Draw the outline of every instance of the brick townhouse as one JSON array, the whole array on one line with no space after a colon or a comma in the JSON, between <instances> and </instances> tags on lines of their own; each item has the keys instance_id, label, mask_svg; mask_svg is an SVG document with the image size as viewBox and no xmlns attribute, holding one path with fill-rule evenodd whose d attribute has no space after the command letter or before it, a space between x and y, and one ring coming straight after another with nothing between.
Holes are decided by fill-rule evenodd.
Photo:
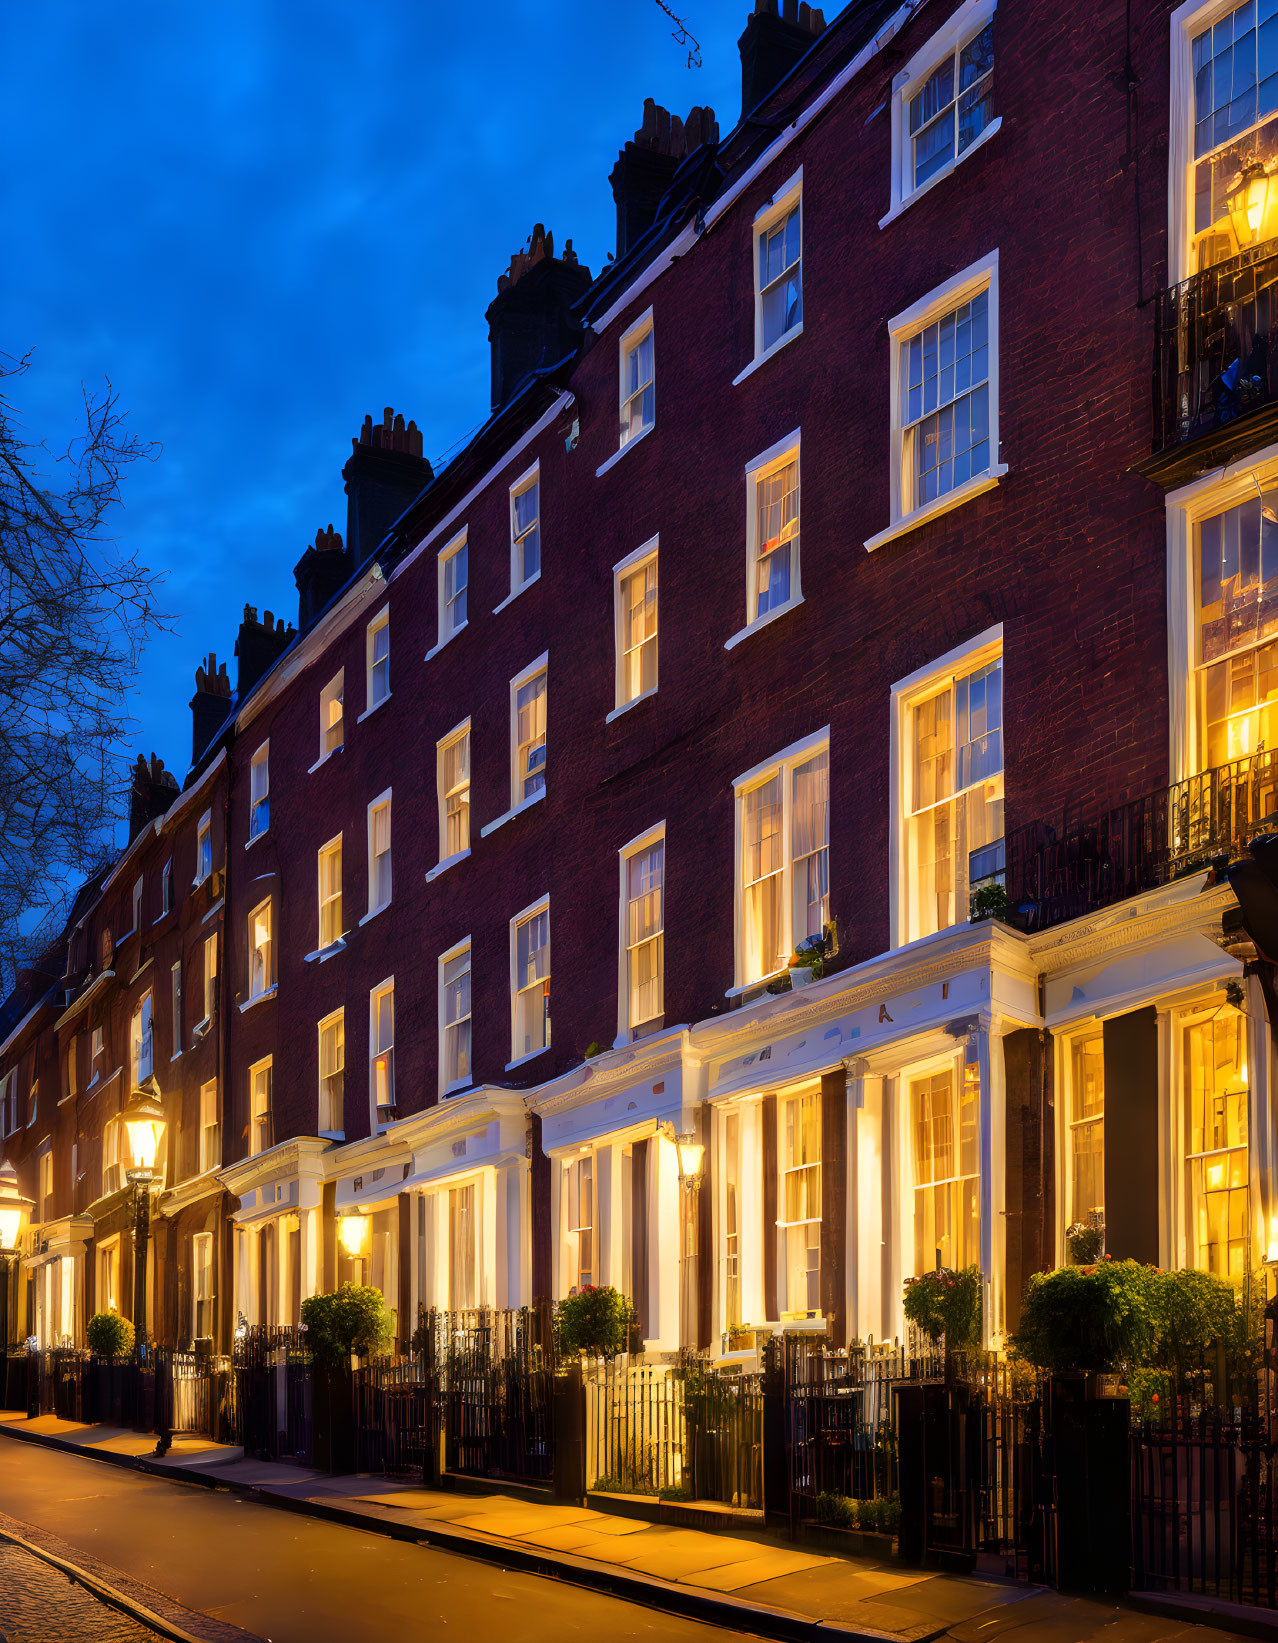
<instances>
[{"instance_id":1,"label":"brick townhouse","mask_svg":"<svg viewBox=\"0 0 1278 1643\"><path fill-rule=\"evenodd\" d=\"M346 530L321 529L297 566L298 628L245 610L235 688L211 657L196 681L194 764L180 795L145 767L145 822L108 878L81 891L65 940L22 982L0 1023L7 1154L34 1205L13 1305L36 1335L76 1334L88 1309L132 1302L113 1120L148 1075L167 1118L150 1208L153 1332L227 1346L234 1321L294 1323L303 1296L353 1277L381 1286L408 1333L418 1305L504 1307L609 1282L633 1297L648 1351L753 1352L761 1331L830 1327L839 1342L900 1333L902 1280L937 1264L981 1266L991 1342L1013 1329L1026 1276L1063 1258L1071 1224L1103 1224L1110 1253L1240 1274L1278 1241L1267 963L1223 868L1278 809L1270 732L1278 578L1278 372L1266 348L1278 231L1278 3L1063 7L1032 0L851 4L837 17L762 1L741 35L742 119L724 136L707 108L680 120L650 103L613 169L617 256L595 274L539 225L499 278L491 307L492 416L438 474L403 415L365 424L345 468ZM798 943L823 934L833 948L818 979L787 964Z\"/></svg>"}]
</instances>

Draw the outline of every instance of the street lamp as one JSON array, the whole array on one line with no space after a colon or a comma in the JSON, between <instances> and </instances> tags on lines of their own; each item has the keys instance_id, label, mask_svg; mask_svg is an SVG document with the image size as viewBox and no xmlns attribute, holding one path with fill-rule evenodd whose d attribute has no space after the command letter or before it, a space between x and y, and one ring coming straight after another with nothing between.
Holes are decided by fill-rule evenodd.
<instances>
[{"instance_id":1,"label":"street lamp","mask_svg":"<svg viewBox=\"0 0 1278 1643\"><path fill-rule=\"evenodd\" d=\"M686 1344L696 1329L697 1261L699 1250L699 1200L704 1166L705 1148L694 1133L676 1133L669 1123L662 1128L675 1147L680 1191L681 1280L680 1289L680 1345Z\"/></svg>"},{"instance_id":2,"label":"street lamp","mask_svg":"<svg viewBox=\"0 0 1278 1643\"><path fill-rule=\"evenodd\" d=\"M135 1335L135 1352L140 1360L144 1355L146 1340L146 1298L150 1205L150 1188L155 1176L155 1163L165 1125L164 1115L153 1080L134 1090L122 1114L132 1163L126 1170L126 1179L134 1187L134 1274L133 1319Z\"/></svg>"},{"instance_id":3,"label":"street lamp","mask_svg":"<svg viewBox=\"0 0 1278 1643\"><path fill-rule=\"evenodd\" d=\"M362 1281L363 1274L362 1260L365 1247L368 1222L362 1212L356 1209L343 1214L338 1221L338 1235L343 1250L350 1259L358 1264L356 1268L356 1279Z\"/></svg>"},{"instance_id":4,"label":"street lamp","mask_svg":"<svg viewBox=\"0 0 1278 1643\"><path fill-rule=\"evenodd\" d=\"M0 1346L7 1352L10 1340L11 1304L10 1300L11 1266L18 1256L20 1238L33 1203L19 1192L17 1172L12 1163L6 1163L0 1170L0 1272L3 1276L0 1292Z\"/></svg>"}]
</instances>

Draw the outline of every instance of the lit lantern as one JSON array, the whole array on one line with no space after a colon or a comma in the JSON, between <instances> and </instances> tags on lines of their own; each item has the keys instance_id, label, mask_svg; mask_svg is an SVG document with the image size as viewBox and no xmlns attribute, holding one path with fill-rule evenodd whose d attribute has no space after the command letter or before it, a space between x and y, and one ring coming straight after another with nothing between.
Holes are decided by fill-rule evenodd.
<instances>
[{"instance_id":1,"label":"lit lantern","mask_svg":"<svg viewBox=\"0 0 1278 1643\"><path fill-rule=\"evenodd\" d=\"M1241 171L1238 179L1226 195L1227 207L1239 249L1244 249L1260 242L1265 233L1270 202L1271 177L1261 160L1254 160Z\"/></svg>"},{"instance_id":2,"label":"lit lantern","mask_svg":"<svg viewBox=\"0 0 1278 1643\"><path fill-rule=\"evenodd\" d=\"M365 1243L366 1225L365 1217L357 1210L339 1217L338 1228L343 1250L354 1259L362 1255Z\"/></svg>"},{"instance_id":3,"label":"lit lantern","mask_svg":"<svg viewBox=\"0 0 1278 1643\"><path fill-rule=\"evenodd\" d=\"M689 1185L695 1185L701 1177L705 1148L690 1135L680 1135L675 1138L680 1180Z\"/></svg>"},{"instance_id":4,"label":"lit lantern","mask_svg":"<svg viewBox=\"0 0 1278 1643\"><path fill-rule=\"evenodd\" d=\"M139 1183L148 1183L154 1175L155 1163L165 1125L163 1109L153 1095L143 1088L134 1091L122 1114L127 1135L132 1163L126 1172L128 1180Z\"/></svg>"},{"instance_id":5,"label":"lit lantern","mask_svg":"<svg viewBox=\"0 0 1278 1643\"><path fill-rule=\"evenodd\" d=\"M0 1170L0 1253L9 1253L17 1250L21 1234L34 1202L19 1193L17 1172L11 1164L6 1164Z\"/></svg>"}]
</instances>

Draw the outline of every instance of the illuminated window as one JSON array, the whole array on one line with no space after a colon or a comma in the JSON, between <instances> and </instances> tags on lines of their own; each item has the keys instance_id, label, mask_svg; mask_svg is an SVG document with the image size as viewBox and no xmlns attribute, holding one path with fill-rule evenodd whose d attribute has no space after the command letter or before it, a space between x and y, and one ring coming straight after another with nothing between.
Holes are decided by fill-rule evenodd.
<instances>
[{"instance_id":1,"label":"illuminated window","mask_svg":"<svg viewBox=\"0 0 1278 1643\"><path fill-rule=\"evenodd\" d=\"M373 989L370 995L370 1086L376 1121L385 1122L394 1116L395 1103L394 1054L394 983L392 979Z\"/></svg>"},{"instance_id":2,"label":"illuminated window","mask_svg":"<svg viewBox=\"0 0 1278 1643\"><path fill-rule=\"evenodd\" d=\"M440 1049L442 1094L472 1083L471 1052L471 944L467 943L440 958Z\"/></svg>"},{"instance_id":3,"label":"illuminated window","mask_svg":"<svg viewBox=\"0 0 1278 1643\"><path fill-rule=\"evenodd\" d=\"M762 356L800 330L803 322L802 289L802 207L800 174L757 216L754 226L755 264L755 356Z\"/></svg>"},{"instance_id":4,"label":"illuminated window","mask_svg":"<svg viewBox=\"0 0 1278 1643\"><path fill-rule=\"evenodd\" d=\"M136 931L141 928L144 881L140 876L134 883L132 899L132 930Z\"/></svg>"},{"instance_id":5,"label":"illuminated window","mask_svg":"<svg viewBox=\"0 0 1278 1643\"><path fill-rule=\"evenodd\" d=\"M650 429L655 421L655 392L652 318L650 312L622 337L620 344L621 384L620 446L625 445Z\"/></svg>"},{"instance_id":6,"label":"illuminated window","mask_svg":"<svg viewBox=\"0 0 1278 1643\"><path fill-rule=\"evenodd\" d=\"M171 966L171 1006L172 1058L176 1058L182 1052L183 1044L182 974L180 960Z\"/></svg>"},{"instance_id":7,"label":"illuminated window","mask_svg":"<svg viewBox=\"0 0 1278 1643\"><path fill-rule=\"evenodd\" d=\"M547 668L544 656L511 682L512 742L512 805L518 805L545 790L547 761Z\"/></svg>"},{"instance_id":8,"label":"illuminated window","mask_svg":"<svg viewBox=\"0 0 1278 1643\"><path fill-rule=\"evenodd\" d=\"M658 653L658 553L655 543L647 545L616 567L614 580L616 619L616 709L621 708L655 691L657 687Z\"/></svg>"},{"instance_id":9,"label":"illuminated window","mask_svg":"<svg viewBox=\"0 0 1278 1643\"><path fill-rule=\"evenodd\" d=\"M988 125L993 117L993 23L991 19L948 52L918 88L907 93L910 189L916 189L960 157Z\"/></svg>"},{"instance_id":10,"label":"illuminated window","mask_svg":"<svg viewBox=\"0 0 1278 1643\"><path fill-rule=\"evenodd\" d=\"M218 940L215 934L206 938L203 944L203 1019L205 1023L211 1021L216 1012L218 973Z\"/></svg>"},{"instance_id":11,"label":"illuminated window","mask_svg":"<svg viewBox=\"0 0 1278 1643\"><path fill-rule=\"evenodd\" d=\"M121 1160L122 1152L122 1122L117 1116L104 1122L102 1133L102 1195L117 1191L122 1184Z\"/></svg>"},{"instance_id":12,"label":"illuminated window","mask_svg":"<svg viewBox=\"0 0 1278 1643\"><path fill-rule=\"evenodd\" d=\"M460 535L452 540L438 555L438 625L437 648L467 625L468 615L468 533L463 530Z\"/></svg>"},{"instance_id":13,"label":"illuminated window","mask_svg":"<svg viewBox=\"0 0 1278 1643\"><path fill-rule=\"evenodd\" d=\"M595 1229L594 1156L588 1153L567 1163L564 1172L563 1190L565 1194L565 1228L567 1233L568 1293L574 1292L596 1283Z\"/></svg>"},{"instance_id":14,"label":"illuminated window","mask_svg":"<svg viewBox=\"0 0 1278 1643\"><path fill-rule=\"evenodd\" d=\"M211 812L206 812L200 819L197 830L196 869L195 883L200 884L212 874Z\"/></svg>"},{"instance_id":15,"label":"illuminated window","mask_svg":"<svg viewBox=\"0 0 1278 1643\"><path fill-rule=\"evenodd\" d=\"M1090 1214L1103 1217L1105 1204L1104 1169L1104 1110L1105 1090L1103 1038L1099 1032L1074 1041L1071 1047L1071 1103L1070 1120L1071 1220L1083 1223Z\"/></svg>"},{"instance_id":16,"label":"illuminated window","mask_svg":"<svg viewBox=\"0 0 1278 1643\"><path fill-rule=\"evenodd\" d=\"M200 1087L199 1172L203 1173L219 1166L221 1162L220 1104L217 1080L211 1080Z\"/></svg>"},{"instance_id":17,"label":"illuminated window","mask_svg":"<svg viewBox=\"0 0 1278 1643\"><path fill-rule=\"evenodd\" d=\"M39 1154L37 1219L42 1223L53 1218L54 1210L54 1163L51 1145L46 1145L45 1149Z\"/></svg>"},{"instance_id":18,"label":"illuminated window","mask_svg":"<svg viewBox=\"0 0 1278 1643\"><path fill-rule=\"evenodd\" d=\"M1210 1015L1182 1026L1182 1062L1186 1111L1191 1261L1196 1268L1229 1278L1240 1278L1249 1270L1251 1246L1249 1194L1249 1095L1245 1016L1230 1005L1223 1005Z\"/></svg>"},{"instance_id":19,"label":"illuminated window","mask_svg":"<svg viewBox=\"0 0 1278 1643\"><path fill-rule=\"evenodd\" d=\"M116 1237L99 1244L97 1248L97 1260L95 1310L118 1312L121 1300L120 1279L120 1239Z\"/></svg>"},{"instance_id":20,"label":"illuminated window","mask_svg":"<svg viewBox=\"0 0 1278 1643\"><path fill-rule=\"evenodd\" d=\"M659 832L625 848L621 854L622 894L623 1031L639 1037L639 1029L658 1023L664 1012L664 832Z\"/></svg>"},{"instance_id":21,"label":"illuminated window","mask_svg":"<svg viewBox=\"0 0 1278 1643\"><path fill-rule=\"evenodd\" d=\"M746 471L747 499L747 624L754 623L801 600L799 551L800 539L799 440L796 432L749 465Z\"/></svg>"},{"instance_id":22,"label":"illuminated window","mask_svg":"<svg viewBox=\"0 0 1278 1643\"><path fill-rule=\"evenodd\" d=\"M903 941L917 939L968 919L972 893L982 886L1002 884L1005 870L1003 804L1003 674L1001 654L989 655L987 647L952 670L942 668L900 696L904 709L904 758L899 772L904 802L902 888L905 905Z\"/></svg>"},{"instance_id":23,"label":"illuminated window","mask_svg":"<svg viewBox=\"0 0 1278 1643\"><path fill-rule=\"evenodd\" d=\"M1191 226L1193 266L1201 270L1228 259L1278 233L1278 190L1268 176L1278 161L1278 9L1272 0L1248 0L1192 34L1190 47L1193 79L1192 136L1193 181Z\"/></svg>"},{"instance_id":24,"label":"illuminated window","mask_svg":"<svg viewBox=\"0 0 1278 1643\"><path fill-rule=\"evenodd\" d=\"M266 831L269 825L269 742L264 744L253 754L250 769L250 820L249 835L252 840Z\"/></svg>"},{"instance_id":25,"label":"illuminated window","mask_svg":"<svg viewBox=\"0 0 1278 1643\"><path fill-rule=\"evenodd\" d=\"M318 1024L319 1048L319 1129L321 1135L342 1133L344 1128L344 1011L339 1009Z\"/></svg>"},{"instance_id":26,"label":"illuminated window","mask_svg":"<svg viewBox=\"0 0 1278 1643\"><path fill-rule=\"evenodd\" d=\"M468 719L437 744L437 774L439 821L439 854L442 863L470 849L470 723Z\"/></svg>"},{"instance_id":27,"label":"illuminated window","mask_svg":"<svg viewBox=\"0 0 1278 1643\"><path fill-rule=\"evenodd\" d=\"M344 744L344 670L340 670L321 691L319 732L320 736L319 758L320 762L336 751L341 750Z\"/></svg>"},{"instance_id":28,"label":"illuminated window","mask_svg":"<svg viewBox=\"0 0 1278 1643\"><path fill-rule=\"evenodd\" d=\"M275 984L272 931L273 922L271 901L269 897L251 912L248 919L249 947L249 998L259 998Z\"/></svg>"},{"instance_id":29,"label":"illuminated window","mask_svg":"<svg viewBox=\"0 0 1278 1643\"><path fill-rule=\"evenodd\" d=\"M511 920L512 1014L513 1018L512 1063L549 1048L551 1036L550 1007L550 950L549 907L547 899Z\"/></svg>"},{"instance_id":30,"label":"illuminated window","mask_svg":"<svg viewBox=\"0 0 1278 1643\"><path fill-rule=\"evenodd\" d=\"M192 1259L193 1335L195 1339L210 1340L214 1332L213 1251L213 1235L209 1233L197 1233L192 1236Z\"/></svg>"},{"instance_id":31,"label":"illuminated window","mask_svg":"<svg viewBox=\"0 0 1278 1643\"><path fill-rule=\"evenodd\" d=\"M390 694L389 665L390 649L389 611L384 610L368 626L366 632L366 711L370 711L384 701Z\"/></svg>"},{"instance_id":32,"label":"illuminated window","mask_svg":"<svg viewBox=\"0 0 1278 1643\"><path fill-rule=\"evenodd\" d=\"M1263 508L1278 509L1278 491L1254 494L1229 509L1200 521L1196 527L1198 637L1195 697L1198 720L1197 743L1203 768L1214 768L1278 746L1278 527L1263 515Z\"/></svg>"},{"instance_id":33,"label":"illuminated window","mask_svg":"<svg viewBox=\"0 0 1278 1643\"><path fill-rule=\"evenodd\" d=\"M250 1113L249 1154L254 1155L268 1149L273 1143L272 1096L272 1058L268 1057L249 1068Z\"/></svg>"},{"instance_id":34,"label":"illuminated window","mask_svg":"<svg viewBox=\"0 0 1278 1643\"><path fill-rule=\"evenodd\" d=\"M511 568L511 595L516 594L540 575L541 564L539 508L539 470L535 467L510 488Z\"/></svg>"},{"instance_id":35,"label":"illuminated window","mask_svg":"<svg viewBox=\"0 0 1278 1643\"><path fill-rule=\"evenodd\" d=\"M153 1072L152 994L148 991L139 1001L132 1013L130 1025L130 1074L133 1088L137 1087L142 1080L151 1076Z\"/></svg>"},{"instance_id":36,"label":"illuminated window","mask_svg":"<svg viewBox=\"0 0 1278 1643\"><path fill-rule=\"evenodd\" d=\"M785 1291L779 1298L783 1317L804 1317L820 1314L821 1152L821 1090L812 1089L781 1100L778 1105L779 1205L778 1228L781 1236L780 1271Z\"/></svg>"},{"instance_id":37,"label":"illuminated window","mask_svg":"<svg viewBox=\"0 0 1278 1643\"><path fill-rule=\"evenodd\" d=\"M739 986L749 986L783 970L796 943L822 932L829 919L829 747L808 743L799 751L736 782L739 853L737 980Z\"/></svg>"},{"instance_id":38,"label":"illuminated window","mask_svg":"<svg viewBox=\"0 0 1278 1643\"><path fill-rule=\"evenodd\" d=\"M477 1305L476 1266L476 1185L472 1182L448 1189L449 1305L452 1309L467 1309Z\"/></svg>"},{"instance_id":39,"label":"illuminated window","mask_svg":"<svg viewBox=\"0 0 1278 1643\"><path fill-rule=\"evenodd\" d=\"M724 1325L729 1330L742 1324L741 1259L741 1169L740 1115L733 1109L727 1113L724 1122L723 1175L723 1256L724 1278Z\"/></svg>"},{"instance_id":40,"label":"illuminated window","mask_svg":"<svg viewBox=\"0 0 1278 1643\"><path fill-rule=\"evenodd\" d=\"M318 851L318 888L319 908L318 931L319 949L323 950L339 940L343 934L342 907L342 838L340 834Z\"/></svg>"},{"instance_id":41,"label":"illuminated window","mask_svg":"<svg viewBox=\"0 0 1278 1643\"><path fill-rule=\"evenodd\" d=\"M909 1103L913 1142L914 1185L914 1272L916 1276L941 1267L957 1269L980 1262L978 1141L980 1099L979 1066L973 1062L959 1071L953 1064L935 1072L909 1080Z\"/></svg>"},{"instance_id":42,"label":"illuminated window","mask_svg":"<svg viewBox=\"0 0 1278 1643\"><path fill-rule=\"evenodd\" d=\"M390 903L392 891L391 854L391 798L389 792L372 802L368 809L368 914L379 911Z\"/></svg>"}]
</instances>

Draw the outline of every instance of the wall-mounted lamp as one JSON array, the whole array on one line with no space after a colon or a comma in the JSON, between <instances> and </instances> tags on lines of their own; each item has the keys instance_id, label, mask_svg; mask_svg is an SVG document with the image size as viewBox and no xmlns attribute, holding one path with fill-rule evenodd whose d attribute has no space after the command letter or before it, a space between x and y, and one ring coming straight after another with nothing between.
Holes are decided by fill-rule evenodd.
<instances>
[{"instance_id":1,"label":"wall-mounted lamp","mask_svg":"<svg viewBox=\"0 0 1278 1643\"><path fill-rule=\"evenodd\" d=\"M365 1216L357 1210L345 1214L339 1218L338 1227L339 1235L343 1250L350 1256L356 1258L363 1254L367 1224Z\"/></svg>"}]
</instances>

